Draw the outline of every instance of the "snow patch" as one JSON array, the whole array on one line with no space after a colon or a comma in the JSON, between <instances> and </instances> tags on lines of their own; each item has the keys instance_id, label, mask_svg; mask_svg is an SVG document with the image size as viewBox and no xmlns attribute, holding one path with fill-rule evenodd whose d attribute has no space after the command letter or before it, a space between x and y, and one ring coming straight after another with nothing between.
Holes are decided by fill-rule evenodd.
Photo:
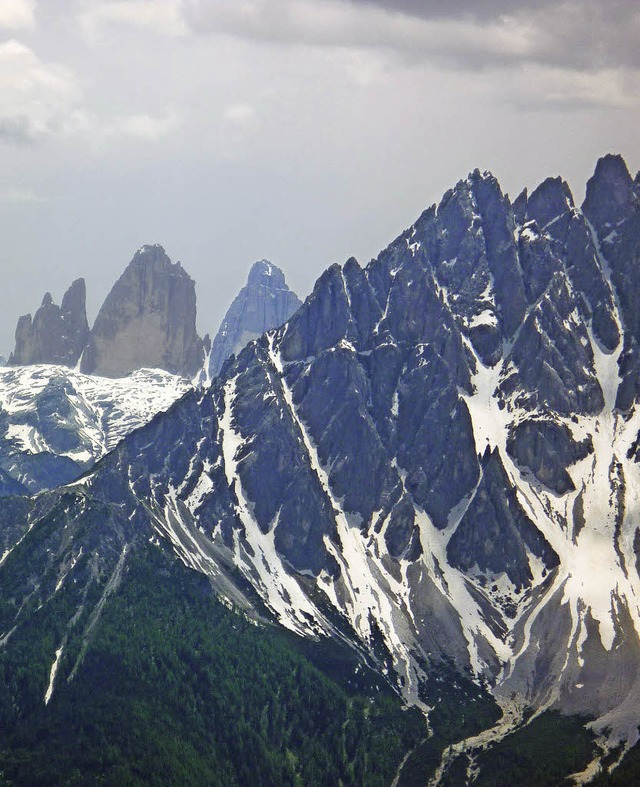
<instances>
[{"instance_id":1,"label":"snow patch","mask_svg":"<svg viewBox=\"0 0 640 787\"><path fill-rule=\"evenodd\" d=\"M244 546L239 533L235 533L236 547L234 557L238 567L252 583L258 582L258 588L282 625L300 634L316 634L321 627L313 621L323 621L323 617L306 596L296 581L285 568L275 547L274 541L277 516L266 534L262 533L253 515L253 508L243 489L236 459L238 450L244 443L242 436L235 430L233 422L233 407L235 400L237 379L233 378L224 385L224 412L220 420L220 427L225 473L229 486L235 490L238 503L236 512L244 527L246 543L253 552L253 557Z\"/></svg>"},{"instance_id":2,"label":"snow patch","mask_svg":"<svg viewBox=\"0 0 640 787\"><path fill-rule=\"evenodd\" d=\"M60 647L55 651L55 658L50 670L49 683L44 698L44 704L47 705L50 701L53 694L55 679L59 664L64 648L64 640Z\"/></svg>"}]
</instances>

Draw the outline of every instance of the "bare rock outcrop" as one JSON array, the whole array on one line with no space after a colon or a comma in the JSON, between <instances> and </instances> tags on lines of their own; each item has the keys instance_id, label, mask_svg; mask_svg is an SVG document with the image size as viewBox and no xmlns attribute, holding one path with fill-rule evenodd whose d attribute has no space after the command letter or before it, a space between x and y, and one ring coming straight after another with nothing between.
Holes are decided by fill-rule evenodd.
<instances>
[{"instance_id":1,"label":"bare rock outcrop","mask_svg":"<svg viewBox=\"0 0 640 787\"><path fill-rule=\"evenodd\" d=\"M203 364L204 344L196 333L196 295L194 282L179 263L172 263L161 245L145 245L138 250L132 260L107 297L98 314L81 361L81 372L111 377L120 377L142 367L161 368L173 373L193 376Z\"/></svg>"},{"instance_id":2,"label":"bare rock outcrop","mask_svg":"<svg viewBox=\"0 0 640 787\"><path fill-rule=\"evenodd\" d=\"M57 364L72 367L76 365L86 344L89 332L86 314L86 291L84 279L80 278L74 281L64 295L61 307L54 303L50 292L46 293L40 306L32 320L31 314L20 316L16 329L15 338L16 342L15 349L9 359L9 365L17 366L42 363Z\"/></svg>"}]
</instances>

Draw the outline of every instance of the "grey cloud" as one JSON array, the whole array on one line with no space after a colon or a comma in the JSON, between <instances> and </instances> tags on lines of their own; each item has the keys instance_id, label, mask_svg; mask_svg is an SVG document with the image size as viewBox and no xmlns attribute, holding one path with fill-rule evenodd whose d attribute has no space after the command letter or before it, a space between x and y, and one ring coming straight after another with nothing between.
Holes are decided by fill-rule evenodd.
<instances>
[{"instance_id":1,"label":"grey cloud","mask_svg":"<svg viewBox=\"0 0 640 787\"><path fill-rule=\"evenodd\" d=\"M554 0L488 0L482 3L475 0L453 0L444 3L439 0L348 0L353 6L379 8L391 13L400 11L419 20L473 22L479 26L501 24L510 19L528 29L531 37L531 48L521 52L497 48L486 51L484 56L478 57L479 49L452 46L449 55L451 63L474 67L509 62L544 63L585 70L619 66L640 67L640 7L635 0L568 0L560 4Z\"/></svg>"},{"instance_id":2,"label":"grey cloud","mask_svg":"<svg viewBox=\"0 0 640 787\"><path fill-rule=\"evenodd\" d=\"M298 45L317 48L368 51L389 74L399 67L430 66L437 70L469 76L469 85L482 81L486 92L518 109L540 107L560 110L564 107L593 109L628 108L637 106L640 99L640 6L628 0L566 0L562 4L545 0L520 0L507 5L506 0L492 0L482 4L464 0L443 3L403 0L255 0L230 4L224 0L181 0L186 23L198 34L219 34L280 47Z\"/></svg>"},{"instance_id":3,"label":"grey cloud","mask_svg":"<svg viewBox=\"0 0 640 787\"><path fill-rule=\"evenodd\" d=\"M599 0L586 0L580 3L575 2L562 5L545 15L537 15L536 20L540 33L540 40L536 52L538 62L550 62L585 70L591 70L616 67L640 68L640 6L626 0L613 0L609 3L604 3Z\"/></svg>"},{"instance_id":4,"label":"grey cloud","mask_svg":"<svg viewBox=\"0 0 640 787\"><path fill-rule=\"evenodd\" d=\"M29 145L35 143L35 136L29 119L25 117L11 117L7 118L0 118L0 141L11 144L22 145Z\"/></svg>"},{"instance_id":5,"label":"grey cloud","mask_svg":"<svg viewBox=\"0 0 640 787\"><path fill-rule=\"evenodd\" d=\"M584 73L557 69L535 68L526 74L522 74L503 91L503 100L521 111L535 111L544 110L565 113L573 113L584 110L627 109L640 106L640 97L637 91L637 82L628 72L607 70L590 75Z\"/></svg>"},{"instance_id":6,"label":"grey cloud","mask_svg":"<svg viewBox=\"0 0 640 787\"><path fill-rule=\"evenodd\" d=\"M476 19L494 19L502 14L543 9L553 5L557 0L520 0L516 3L512 0L484 0L480 2L476 0L349 0L354 6L374 6L392 12L400 12L426 19L435 19L469 17Z\"/></svg>"},{"instance_id":7,"label":"grey cloud","mask_svg":"<svg viewBox=\"0 0 640 787\"><path fill-rule=\"evenodd\" d=\"M634 0L572 0L559 4L553 0L491 0L481 3L476 0L455 0L446 3L439 0L349 0L345 2L269 0L229 5L215 0L184 0L183 13L190 28L197 33L224 33L243 38L275 43L386 49L409 61L432 61L453 69L470 69L531 63L591 71L613 67L640 68L640 9Z\"/></svg>"}]
</instances>

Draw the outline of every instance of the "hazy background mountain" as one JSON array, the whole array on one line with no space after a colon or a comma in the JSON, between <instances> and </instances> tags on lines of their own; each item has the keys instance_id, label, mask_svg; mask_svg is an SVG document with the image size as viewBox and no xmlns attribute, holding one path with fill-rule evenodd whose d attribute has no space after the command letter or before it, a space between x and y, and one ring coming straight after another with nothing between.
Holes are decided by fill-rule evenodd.
<instances>
[{"instance_id":1,"label":"hazy background mountain","mask_svg":"<svg viewBox=\"0 0 640 787\"><path fill-rule=\"evenodd\" d=\"M255 262L250 271L247 283L238 294L229 308L213 340L210 353L205 363L209 379L213 379L219 373L225 360L233 354L238 354L248 342L259 337L266 331L281 325L297 310L302 303L296 294L290 290L286 283L284 273L276 266L266 260Z\"/></svg>"},{"instance_id":2,"label":"hazy background mountain","mask_svg":"<svg viewBox=\"0 0 640 787\"><path fill-rule=\"evenodd\" d=\"M30 313L20 317L16 331L16 346L6 369L0 370L0 495L35 493L72 481L95 464L127 434L149 421L156 413L167 409L193 385L210 381L212 362L218 371L225 360L263 332L281 325L301 303L287 286L282 271L264 259L251 267L247 284L238 294L216 334L212 350L208 336L200 340L195 331L196 304L195 283L179 264L173 264L161 247L157 245L140 248L106 299L92 328L88 327L85 309L85 283L81 278L72 284L58 307L48 292L32 320Z\"/></svg>"}]
</instances>

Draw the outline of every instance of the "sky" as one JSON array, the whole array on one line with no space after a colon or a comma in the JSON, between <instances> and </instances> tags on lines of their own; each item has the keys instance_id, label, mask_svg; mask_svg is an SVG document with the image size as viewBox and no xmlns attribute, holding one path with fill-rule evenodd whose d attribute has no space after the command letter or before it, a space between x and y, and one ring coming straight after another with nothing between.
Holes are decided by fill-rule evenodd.
<instances>
[{"instance_id":1,"label":"sky","mask_svg":"<svg viewBox=\"0 0 640 787\"><path fill-rule=\"evenodd\" d=\"M598 157L608 152L622 153L633 175L640 167L640 4L633 0L137 0L0 0L0 355L11 353L17 316L36 310L47 290L58 304L72 279L86 278L90 324L109 290L142 243L160 243L196 280L199 331L213 334L255 260L267 258L283 269L290 285L303 298L326 266L354 256L364 265L472 169L491 170L512 198L551 175L563 175L579 203Z\"/></svg>"}]
</instances>

